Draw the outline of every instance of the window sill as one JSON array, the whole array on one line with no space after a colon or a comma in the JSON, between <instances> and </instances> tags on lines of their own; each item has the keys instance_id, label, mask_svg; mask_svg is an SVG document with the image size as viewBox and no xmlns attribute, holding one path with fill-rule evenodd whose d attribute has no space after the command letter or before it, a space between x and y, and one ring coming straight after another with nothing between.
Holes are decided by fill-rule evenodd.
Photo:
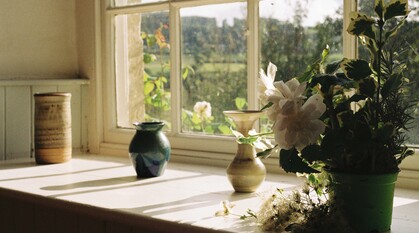
<instances>
[{"instance_id":1,"label":"window sill","mask_svg":"<svg viewBox=\"0 0 419 233\"><path fill-rule=\"evenodd\" d=\"M221 168L170 162L168 168L163 176L149 179L137 179L135 172L127 158L92 155L74 156L70 162L59 164L39 166L34 163L33 159L23 159L0 162L0 207L4 207L1 201L7 198L49 207L56 209L55 215L61 211L69 211L72 215L85 216L93 216L99 219L105 228L120 229L113 232L134 232L139 229L150 232L263 232L250 221L243 221L234 216L215 217L215 212L221 209L220 202L226 199L235 204L233 211L238 214L244 214L248 208L257 210L260 203L260 194L275 188L290 190L301 182L294 177L276 174L269 174L263 185L259 188L258 193L246 194L234 193L225 175L225 169ZM419 207L419 195L417 191L397 188L395 198L393 220L393 233L411 233L419 231L419 215L416 211ZM75 221L81 221L79 216Z\"/></svg>"}]
</instances>

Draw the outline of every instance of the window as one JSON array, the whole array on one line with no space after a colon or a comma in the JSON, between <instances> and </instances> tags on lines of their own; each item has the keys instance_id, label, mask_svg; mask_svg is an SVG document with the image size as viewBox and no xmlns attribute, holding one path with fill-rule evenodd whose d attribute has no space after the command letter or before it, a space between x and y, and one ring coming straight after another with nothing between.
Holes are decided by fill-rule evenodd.
<instances>
[{"instance_id":1,"label":"window","mask_svg":"<svg viewBox=\"0 0 419 233\"><path fill-rule=\"evenodd\" d=\"M106 102L110 104L106 106L104 142L127 144L132 136L132 123L136 121L150 121L157 120L166 122L166 131L175 150L186 150L223 153L235 152L234 141L229 129L234 124L224 116L222 111L232 109L260 109L256 93L259 69L266 69L268 62L272 62L278 66L277 80L287 80L301 74L309 64L316 60L326 45L330 46L329 61L338 60L345 56L355 56L355 40L342 31L346 26L348 12L356 7L353 0L209 0L169 1L113 0L106 9L105 39L106 49ZM265 119L261 119L259 130L267 130L268 126ZM417 41L414 48L410 53L417 54ZM413 73L417 68L417 60L413 59L414 68ZM417 21L413 21L411 27L417 29ZM415 136L412 142L419 143ZM419 133L416 128L415 135Z\"/></svg>"},{"instance_id":2,"label":"window","mask_svg":"<svg viewBox=\"0 0 419 233\"><path fill-rule=\"evenodd\" d=\"M183 71L191 73L191 75L182 75L182 124L181 133L230 134L229 124L223 114L223 110L245 108L247 97L247 54L246 31L247 24L246 17L247 11L245 2L229 3L180 8L181 28L181 60Z\"/></svg>"}]
</instances>

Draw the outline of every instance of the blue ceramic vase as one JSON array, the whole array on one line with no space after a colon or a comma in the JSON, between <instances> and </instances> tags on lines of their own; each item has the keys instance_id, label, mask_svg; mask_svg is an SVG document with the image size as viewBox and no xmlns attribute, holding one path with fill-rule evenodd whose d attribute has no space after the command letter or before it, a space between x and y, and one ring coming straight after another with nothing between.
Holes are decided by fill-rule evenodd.
<instances>
[{"instance_id":1,"label":"blue ceramic vase","mask_svg":"<svg viewBox=\"0 0 419 233\"><path fill-rule=\"evenodd\" d=\"M133 123L136 128L136 132L129 146L129 155L138 177L156 177L163 174L170 158L170 154L171 150L170 143L166 136L162 131L162 129L165 124L162 122L144 122L140 123Z\"/></svg>"}]
</instances>

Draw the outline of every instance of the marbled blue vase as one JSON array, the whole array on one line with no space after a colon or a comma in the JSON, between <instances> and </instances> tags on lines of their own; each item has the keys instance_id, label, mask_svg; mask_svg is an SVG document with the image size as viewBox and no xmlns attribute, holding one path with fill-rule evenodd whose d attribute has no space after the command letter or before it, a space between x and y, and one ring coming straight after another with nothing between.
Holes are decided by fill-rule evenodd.
<instances>
[{"instance_id":1,"label":"marbled blue vase","mask_svg":"<svg viewBox=\"0 0 419 233\"><path fill-rule=\"evenodd\" d=\"M133 123L136 128L136 132L129 146L129 155L138 177L156 177L163 174L170 158L170 154L171 150L170 143L166 136L162 131L165 124L162 122L146 122L138 123Z\"/></svg>"}]
</instances>

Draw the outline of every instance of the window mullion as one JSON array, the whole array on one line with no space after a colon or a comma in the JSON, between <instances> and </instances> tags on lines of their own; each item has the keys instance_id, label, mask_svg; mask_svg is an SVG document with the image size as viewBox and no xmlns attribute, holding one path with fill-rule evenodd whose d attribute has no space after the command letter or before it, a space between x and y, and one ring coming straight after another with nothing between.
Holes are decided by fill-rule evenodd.
<instances>
[{"instance_id":1,"label":"window mullion","mask_svg":"<svg viewBox=\"0 0 419 233\"><path fill-rule=\"evenodd\" d=\"M259 25L258 21L259 15L258 0L248 0L247 3L247 39L247 85L248 105L249 109L259 109L259 104L257 90L257 83L259 64Z\"/></svg>"},{"instance_id":2,"label":"window mullion","mask_svg":"<svg viewBox=\"0 0 419 233\"><path fill-rule=\"evenodd\" d=\"M350 12L355 11L357 8L357 0L343 0L343 28L342 32L343 46L343 56L349 58L356 58L357 56L357 41L355 37L346 32L346 30L350 22Z\"/></svg>"},{"instance_id":3,"label":"window mullion","mask_svg":"<svg viewBox=\"0 0 419 233\"><path fill-rule=\"evenodd\" d=\"M167 9L168 9L168 3L166 2L156 2L158 3L153 3L138 5L131 5L119 7L108 7L106 10L107 13L113 15L124 14L143 13L157 11L161 11Z\"/></svg>"},{"instance_id":4,"label":"window mullion","mask_svg":"<svg viewBox=\"0 0 419 233\"><path fill-rule=\"evenodd\" d=\"M171 106L171 115L172 125L171 134L179 134L181 131L181 121L182 111L181 113L182 105L181 100L182 96L181 69L181 32L180 17L179 8L170 3L169 16L169 20L170 48L170 76Z\"/></svg>"}]
</instances>

